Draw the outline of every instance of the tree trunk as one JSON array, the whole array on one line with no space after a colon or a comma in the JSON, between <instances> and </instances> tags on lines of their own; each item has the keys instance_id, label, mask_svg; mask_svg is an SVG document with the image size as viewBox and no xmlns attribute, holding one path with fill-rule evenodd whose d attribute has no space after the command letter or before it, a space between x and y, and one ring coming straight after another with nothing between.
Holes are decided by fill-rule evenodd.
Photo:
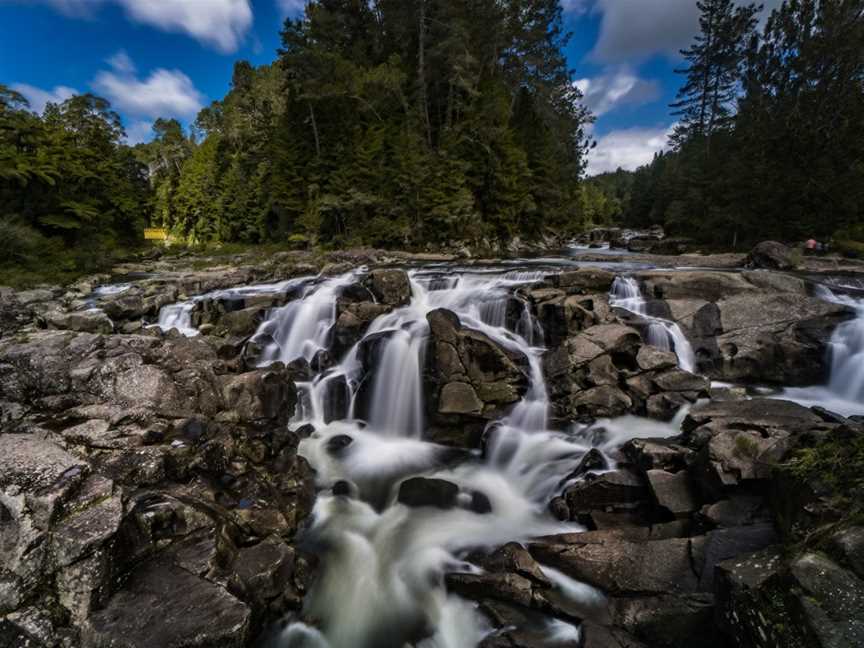
<instances>
[{"instance_id":1,"label":"tree trunk","mask_svg":"<svg viewBox=\"0 0 864 648\"><path fill-rule=\"evenodd\" d=\"M311 103L307 101L314 136L316 151L316 157L320 158L321 152L320 147L320 143L316 120L314 110Z\"/></svg>"},{"instance_id":2,"label":"tree trunk","mask_svg":"<svg viewBox=\"0 0 864 648\"><path fill-rule=\"evenodd\" d=\"M420 88L421 113L424 119L425 123L427 142L430 148L432 144L431 127L428 106L427 87L425 73L425 43L426 21L426 0L419 0L420 9L419 13L418 36L418 81Z\"/></svg>"}]
</instances>

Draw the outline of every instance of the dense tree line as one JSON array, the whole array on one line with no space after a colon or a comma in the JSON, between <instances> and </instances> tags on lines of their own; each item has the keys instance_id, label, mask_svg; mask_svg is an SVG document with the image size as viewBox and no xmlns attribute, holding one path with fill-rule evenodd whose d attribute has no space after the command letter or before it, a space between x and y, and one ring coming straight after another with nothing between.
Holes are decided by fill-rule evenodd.
<instances>
[{"instance_id":1,"label":"dense tree line","mask_svg":"<svg viewBox=\"0 0 864 648\"><path fill-rule=\"evenodd\" d=\"M792 241L811 237L864 240L864 0L787 0L769 16L760 33L757 29L755 6L736 6L729 0L700 0L701 30L692 47L682 52L688 65L681 70L686 80L673 107L680 120L672 138L672 149L636 171L624 216L626 224L641 227L659 223L674 232L728 247L772 237Z\"/></svg>"},{"instance_id":2,"label":"dense tree line","mask_svg":"<svg viewBox=\"0 0 864 648\"><path fill-rule=\"evenodd\" d=\"M32 113L22 95L0 84L0 249L0 265L53 266L59 271L97 267L100 252L133 243L139 239L150 214L150 188L145 167L136 157L133 150L121 143L124 135L119 117L105 100L88 94L74 97L59 104L49 104L42 117Z\"/></svg>"},{"instance_id":3,"label":"dense tree line","mask_svg":"<svg viewBox=\"0 0 864 648\"><path fill-rule=\"evenodd\" d=\"M278 61L258 68L237 62L228 96L203 110L194 124L199 144L184 139L177 123L162 123L156 140L145 149L157 171L156 221L187 239L255 242L293 237L326 244L365 243L386 246L412 246L539 236L545 229L576 230L581 224L579 177L583 170L588 115L571 80L562 49L570 36L564 32L558 0L319 0L308 4L303 18L285 21Z\"/></svg>"}]
</instances>

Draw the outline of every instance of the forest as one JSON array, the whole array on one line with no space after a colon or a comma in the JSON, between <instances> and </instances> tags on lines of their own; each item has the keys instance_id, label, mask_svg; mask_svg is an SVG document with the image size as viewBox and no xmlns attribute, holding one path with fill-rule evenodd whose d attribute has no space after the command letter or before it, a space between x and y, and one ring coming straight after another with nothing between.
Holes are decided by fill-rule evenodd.
<instances>
[{"instance_id":1,"label":"forest","mask_svg":"<svg viewBox=\"0 0 864 648\"><path fill-rule=\"evenodd\" d=\"M679 97L670 109L677 120L668 148L640 169L584 178L593 120L567 66L564 49L569 39L558 0L318 0L308 3L303 17L285 20L275 62L259 67L237 61L228 95L203 109L188 129L172 118L155 120L152 142L129 147L120 119L105 99L85 93L34 114L20 94L0 84L0 257L7 264L75 270L93 269L109 255L140 244L144 226L164 227L175 240L189 244L230 243L338 247L357 245L430 249L461 245L489 248L514 239L533 240L550 233L564 239L599 223L643 227L661 223L669 233L720 247L735 248L768 238L791 241L813 236L853 242L864 238L864 0L788 0L760 22L759 7L725 0L699 0L700 30L684 54Z\"/></svg>"}]
</instances>

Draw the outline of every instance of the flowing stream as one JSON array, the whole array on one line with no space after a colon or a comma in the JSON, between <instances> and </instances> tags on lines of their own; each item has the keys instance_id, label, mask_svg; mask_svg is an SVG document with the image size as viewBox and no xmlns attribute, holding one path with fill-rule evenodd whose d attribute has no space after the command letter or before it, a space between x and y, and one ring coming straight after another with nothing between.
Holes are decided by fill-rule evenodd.
<instances>
[{"instance_id":1,"label":"flowing stream","mask_svg":"<svg viewBox=\"0 0 864 648\"><path fill-rule=\"evenodd\" d=\"M818 294L823 299L848 306L855 310L856 316L837 327L831 337L828 351L829 355L830 373L827 385L803 388L788 388L781 391L778 397L791 399L808 406L818 405L844 415L860 414L864 413L864 298L856 298L821 287Z\"/></svg>"},{"instance_id":2,"label":"flowing stream","mask_svg":"<svg viewBox=\"0 0 864 648\"><path fill-rule=\"evenodd\" d=\"M643 319L647 325L646 343L662 349L675 352L678 358L679 366L686 371L695 372L695 355L691 345L678 324L649 314L647 301L643 297L637 280L633 277L619 276L614 281L610 297L610 305L628 310Z\"/></svg>"},{"instance_id":3,"label":"flowing stream","mask_svg":"<svg viewBox=\"0 0 864 648\"><path fill-rule=\"evenodd\" d=\"M604 421L605 435L580 425L560 432L547 430L547 393L541 369L542 331L527 308L512 296L515 288L540 279L544 273L511 271L477 272L427 268L410 272L411 303L373 320L364 338L335 365L299 386L302 396L293 425L311 424L315 431L300 442L300 451L315 469L319 495L301 543L322 558L317 578L304 602L303 619L316 619L315 627L299 621L289 624L273 642L281 648L404 648L471 648L494 630L473 603L446 592L444 574L480 570L465 559L469 550L556 533L582 530L576 524L557 522L545 509L551 497L563 489L581 456L593 446L607 452L635 436L668 436L677 432L677 421L665 425L631 416L620 422ZM425 440L423 373L429 328L425 315L439 307L457 312L463 326L482 331L503 347L521 351L528 357L530 386L524 397L503 418L488 425L483 452L447 448ZM310 287L302 298L274 311L258 332L274 342L262 361L308 359L327 344L327 333L335 320L335 297L358 277L351 273ZM410 508L396 501L399 484L408 477L419 475L447 480L460 488L456 507L445 509L430 507ZM563 620L538 615L536 627L548 646L578 646L579 628ZM589 605L603 594L552 570L546 571L563 598ZM473 505L479 498L488 503L485 511ZM375 344L372 362L365 352L369 344ZM338 402L348 400L341 412Z\"/></svg>"}]
</instances>

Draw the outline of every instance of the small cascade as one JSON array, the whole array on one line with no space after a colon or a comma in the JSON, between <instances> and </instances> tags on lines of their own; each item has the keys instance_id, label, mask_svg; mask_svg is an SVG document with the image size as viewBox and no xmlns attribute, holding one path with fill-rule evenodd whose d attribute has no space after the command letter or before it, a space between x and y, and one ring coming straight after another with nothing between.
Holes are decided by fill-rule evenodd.
<instances>
[{"instance_id":1,"label":"small cascade","mask_svg":"<svg viewBox=\"0 0 864 648\"><path fill-rule=\"evenodd\" d=\"M317 352L326 348L329 332L336 318L336 299L340 290L355 280L355 273L348 273L327 280L320 284L309 285L301 297L273 311L261 325L252 340L264 343L260 364L265 365L277 361L288 363L299 358L311 361Z\"/></svg>"},{"instance_id":2,"label":"small cascade","mask_svg":"<svg viewBox=\"0 0 864 648\"><path fill-rule=\"evenodd\" d=\"M824 296L827 300L846 305L855 309L856 317L838 326L832 335L830 342L830 368L829 390L840 398L855 402L864 403L864 299L857 300L847 296L836 294L826 289Z\"/></svg>"},{"instance_id":3,"label":"small cascade","mask_svg":"<svg viewBox=\"0 0 864 648\"><path fill-rule=\"evenodd\" d=\"M200 332L191 324L192 312L196 306L196 301L186 301L164 306L160 309L157 325L163 331L168 331L172 329L176 329L183 335L189 337L197 336Z\"/></svg>"},{"instance_id":4,"label":"small cascade","mask_svg":"<svg viewBox=\"0 0 864 648\"><path fill-rule=\"evenodd\" d=\"M632 277L619 276L614 280L610 296L610 305L630 311L646 321L647 327L646 342L651 345L664 350L675 352L678 358L679 366L686 371L695 372L695 356L692 346L677 323L653 316L648 314L647 303L642 295L637 281Z\"/></svg>"}]
</instances>

